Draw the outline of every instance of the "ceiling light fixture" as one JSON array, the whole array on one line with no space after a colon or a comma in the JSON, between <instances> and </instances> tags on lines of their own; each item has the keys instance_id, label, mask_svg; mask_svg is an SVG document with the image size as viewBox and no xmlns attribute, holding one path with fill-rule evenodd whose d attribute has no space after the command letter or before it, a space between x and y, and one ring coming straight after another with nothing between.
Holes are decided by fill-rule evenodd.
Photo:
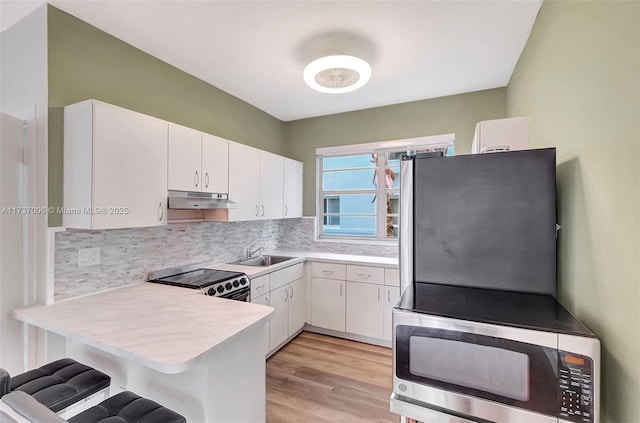
<instances>
[{"instance_id":1,"label":"ceiling light fixture","mask_svg":"<svg viewBox=\"0 0 640 423\"><path fill-rule=\"evenodd\" d=\"M306 66L303 73L305 82L312 88L323 93L344 93L356 90L366 84L370 78L371 74L371 67L367 62L357 57L346 55L333 55L320 58L313 61Z\"/></svg>"}]
</instances>

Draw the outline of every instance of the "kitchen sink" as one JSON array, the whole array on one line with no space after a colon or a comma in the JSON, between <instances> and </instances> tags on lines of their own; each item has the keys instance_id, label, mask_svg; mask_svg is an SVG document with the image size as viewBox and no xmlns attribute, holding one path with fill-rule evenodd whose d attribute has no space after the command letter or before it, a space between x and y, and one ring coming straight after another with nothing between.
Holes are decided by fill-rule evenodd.
<instances>
[{"instance_id":1,"label":"kitchen sink","mask_svg":"<svg viewBox=\"0 0 640 423\"><path fill-rule=\"evenodd\" d=\"M269 266L291 260L295 259L295 257L275 256L266 255L252 258L239 260L228 263L228 264L232 264L248 266L254 266L258 267L263 266Z\"/></svg>"}]
</instances>

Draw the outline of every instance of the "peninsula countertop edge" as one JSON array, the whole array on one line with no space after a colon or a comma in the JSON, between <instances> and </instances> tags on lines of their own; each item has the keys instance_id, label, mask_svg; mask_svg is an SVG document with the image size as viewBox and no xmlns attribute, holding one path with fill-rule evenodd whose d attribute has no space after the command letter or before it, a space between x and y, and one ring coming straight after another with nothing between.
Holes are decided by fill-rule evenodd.
<instances>
[{"instance_id":1,"label":"peninsula countertop edge","mask_svg":"<svg viewBox=\"0 0 640 423\"><path fill-rule=\"evenodd\" d=\"M195 290L144 282L48 305L40 305L13 310L13 316L18 320L96 348L124 359L132 360L152 369L169 374L180 373L201 363L212 353L224 347L248 330L269 320L273 312L273 307L206 296Z\"/></svg>"}]
</instances>

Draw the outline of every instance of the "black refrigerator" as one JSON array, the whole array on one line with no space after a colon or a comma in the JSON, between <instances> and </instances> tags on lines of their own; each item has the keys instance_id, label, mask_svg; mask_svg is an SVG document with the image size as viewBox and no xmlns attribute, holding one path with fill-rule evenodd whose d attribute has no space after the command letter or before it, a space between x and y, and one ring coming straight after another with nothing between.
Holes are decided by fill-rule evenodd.
<instances>
[{"instance_id":1,"label":"black refrigerator","mask_svg":"<svg viewBox=\"0 0 640 423\"><path fill-rule=\"evenodd\" d=\"M555 148L445 157L429 153L405 157L401 165L400 253L401 291L411 284L420 282L467 287L556 295L556 173Z\"/></svg>"}]
</instances>

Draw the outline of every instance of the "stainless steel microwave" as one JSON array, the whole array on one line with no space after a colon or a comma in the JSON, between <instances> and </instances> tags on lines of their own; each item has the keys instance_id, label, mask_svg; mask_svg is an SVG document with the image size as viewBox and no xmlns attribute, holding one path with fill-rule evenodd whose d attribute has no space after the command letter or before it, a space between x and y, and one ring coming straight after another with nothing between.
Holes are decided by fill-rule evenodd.
<instances>
[{"instance_id":1,"label":"stainless steel microwave","mask_svg":"<svg viewBox=\"0 0 640 423\"><path fill-rule=\"evenodd\" d=\"M394 348L393 393L391 400L391 411L420 421L456 423L461 422L541 422L599 423L600 343L596 337L569 334L445 317L396 308L393 312L393 344Z\"/></svg>"}]
</instances>

